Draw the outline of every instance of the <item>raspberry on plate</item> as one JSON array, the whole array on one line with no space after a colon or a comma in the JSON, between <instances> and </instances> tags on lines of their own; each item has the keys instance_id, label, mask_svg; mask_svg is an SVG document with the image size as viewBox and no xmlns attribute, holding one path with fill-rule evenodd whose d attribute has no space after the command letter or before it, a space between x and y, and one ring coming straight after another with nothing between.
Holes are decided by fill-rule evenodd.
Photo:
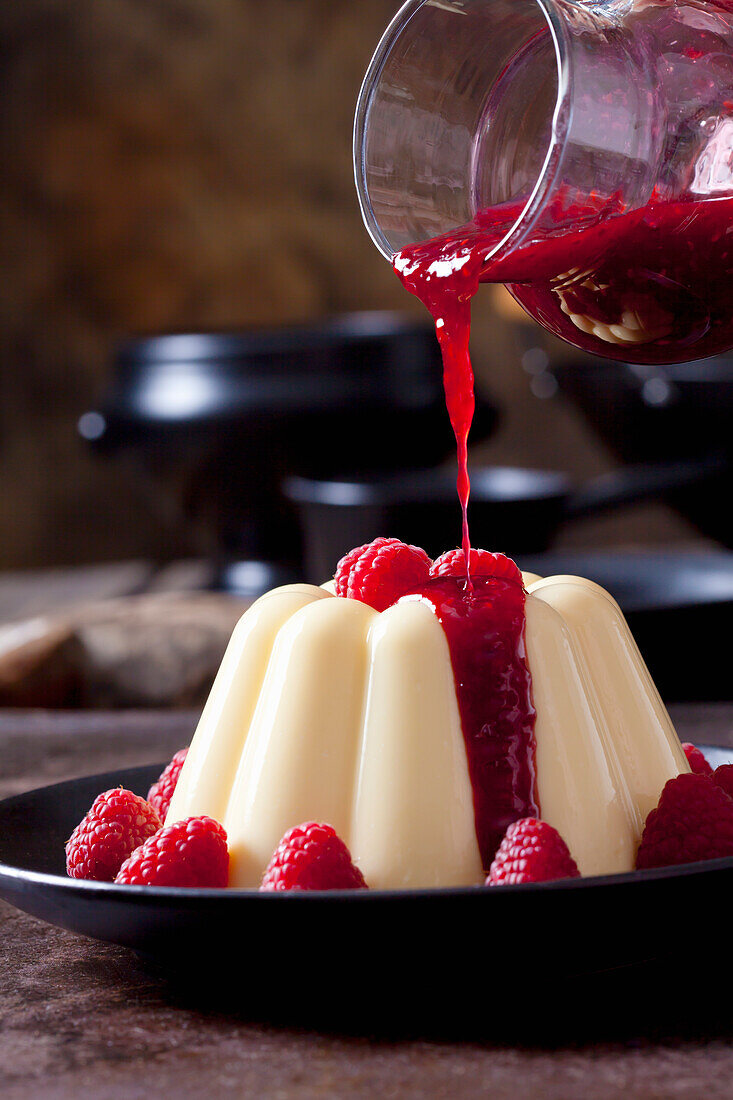
<instances>
[{"instance_id":1,"label":"raspberry on plate","mask_svg":"<svg viewBox=\"0 0 733 1100\"><path fill-rule=\"evenodd\" d=\"M290 829L283 837L266 870L260 887L261 891L360 889L366 889L367 885L360 870L353 864L349 850L330 825L313 822L308 822Z\"/></svg>"},{"instance_id":2,"label":"raspberry on plate","mask_svg":"<svg viewBox=\"0 0 733 1100\"><path fill-rule=\"evenodd\" d=\"M522 585L522 574L515 562L504 554L471 547L469 555L470 572L472 576L487 576L516 581ZM435 560L430 569L430 577L466 577L465 554L460 548L445 553Z\"/></svg>"},{"instance_id":3,"label":"raspberry on plate","mask_svg":"<svg viewBox=\"0 0 733 1100\"><path fill-rule=\"evenodd\" d=\"M647 817L637 857L636 865L638 869L667 866L733 855L733 799L707 775L684 773L668 781L663 790L657 808L651 811Z\"/></svg>"},{"instance_id":4,"label":"raspberry on plate","mask_svg":"<svg viewBox=\"0 0 733 1100\"><path fill-rule=\"evenodd\" d=\"M715 783L720 787L733 799L733 764L724 764L717 767L714 772L712 777Z\"/></svg>"},{"instance_id":5,"label":"raspberry on plate","mask_svg":"<svg viewBox=\"0 0 733 1100\"><path fill-rule=\"evenodd\" d=\"M691 743L685 742L682 747L692 772L696 774L707 775L713 775L713 770L702 752L695 746Z\"/></svg>"},{"instance_id":6,"label":"raspberry on plate","mask_svg":"<svg viewBox=\"0 0 733 1100\"><path fill-rule=\"evenodd\" d=\"M179 887L223 888L228 885L229 857L226 832L219 823L205 815L185 819L164 827L134 852L121 867L115 879L116 884Z\"/></svg>"},{"instance_id":7,"label":"raspberry on plate","mask_svg":"<svg viewBox=\"0 0 733 1100\"><path fill-rule=\"evenodd\" d=\"M524 818L515 822L508 827L492 863L486 884L490 886L500 885L545 882L564 878L579 877L580 873L563 839L554 827L545 822L531 818Z\"/></svg>"},{"instance_id":8,"label":"raspberry on plate","mask_svg":"<svg viewBox=\"0 0 733 1100\"><path fill-rule=\"evenodd\" d=\"M431 561L425 551L418 547L406 544L397 539L380 537L370 543L353 549L339 561L334 578L336 595L359 600L379 611L383 611L397 601L401 596L422 586L428 580Z\"/></svg>"},{"instance_id":9,"label":"raspberry on plate","mask_svg":"<svg viewBox=\"0 0 733 1100\"><path fill-rule=\"evenodd\" d=\"M159 815L161 822L165 822L171 800L184 762L188 752L188 748L183 748L177 752L156 781L149 789L147 798L149 803L154 806Z\"/></svg>"},{"instance_id":10,"label":"raspberry on plate","mask_svg":"<svg viewBox=\"0 0 733 1100\"><path fill-rule=\"evenodd\" d=\"M111 789L99 795L81 822L75 828L66 845L66 873L72 878L111 882L128 856L161 828L162 823L156 809L141 797L120 787Z\"/></svg>"}]
</instances>

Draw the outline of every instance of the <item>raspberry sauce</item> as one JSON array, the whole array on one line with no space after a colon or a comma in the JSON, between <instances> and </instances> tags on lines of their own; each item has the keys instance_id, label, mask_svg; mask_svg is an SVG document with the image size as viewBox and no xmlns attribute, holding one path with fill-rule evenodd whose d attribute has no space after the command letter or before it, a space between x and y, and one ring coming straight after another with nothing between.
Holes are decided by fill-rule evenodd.
<instances>
[{"instance_id":1,"label":"raspberry sauce","mask_svg":"<svg viewBox=\"0 0 733 1100\"><path fill-rule=\"evenodd\" d=\"M595 355L643 363L679 362L713 355L733 347L733 312L729 290L733 272L733 196L663 202L655 195L645 208L626 212L621 197L571 196L563 191L550 207L545 228L534 230L521 246L485 259L523 212L521 202L480 212L472 223L448 235L408 247L394 257L394 268L404 285L424 303L433 315L442 347L451 344L450 362L444 364L454 390L462 378L469 379L470 366L455 361L467 345L467 330L470 325L470 300L481 282L505 282L517 300L552 333ZM455 399L453 408L465 407L465 400Z\"/></svg>"},{"instance_id":2,"label":"raspberry sauce","mask_svg":"<svg viewBox=\"0 0 733 1100\"><path fill-rule=\"evenodd\" d=\"M524 612L525 593L520 582L476 575L469 589L467 579L450 577L433 580L407 599L419 598L429 603L442 625L449 647L473 793L476 833L484 869L487 873L495 852L508 825L522 817L539 817L535 778L534 710L524 642L525 617Z\"/></svg>"}]
</instances>

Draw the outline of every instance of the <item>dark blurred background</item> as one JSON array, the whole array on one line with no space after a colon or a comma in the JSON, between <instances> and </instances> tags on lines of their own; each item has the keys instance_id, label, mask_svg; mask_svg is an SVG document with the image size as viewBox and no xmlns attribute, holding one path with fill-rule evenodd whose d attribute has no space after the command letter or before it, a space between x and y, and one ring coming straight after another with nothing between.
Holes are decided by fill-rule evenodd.
<instances>
[{"instance_id":1,"label":"dark blurred background","mask_svg":"<svg viewBox=\"0 0 733 1100\"><path fill-rule=\"evenodd\" d=\"M370 242L361 222L352 179L351 124L359 83L380 33L395 10L394 0L267 0L25 0L0 6L0 205L2 384L0 412L0 567L9 568L139 557L165 559L206 553L212 542L205 517L186 514L174 479L155 484L124 456L100 461L78 437L79 414L97 405L109 382L113 348L127 334L312 322L341 311L386 309L421 315ZM521 340L541 343L551 356L567 354L497 311L497 296L486 288L476 301L474 343L478 384L501 408L501 426L473 456L485 461L557 468L583 479L609 468L614 462L577 410L554 392L553 379L521 369ZM560 546L699 539L685 519L657 502L569 526L559 536Z\"/></svg>"},{"instance_id":2,"label":"dark blurred background","mask_svg":"<svg viewBox=\"0 0 733 1100\"><path fill-rule=\"evenodd\" d=\"M422 542L433 555L459 543L461 522L454 490L454 443L444 410L437 347L421 306L404 291L362 226L352 175L352 118L360 81L377 42L398 4L391 0L23 0L0 6L0 705L130 706L197 703L204 698L234 622L248 599L270 586L300 577L320 583L347 549L382 533ZM540 572L579 572L604 584L619 598L662 690L673 698L729 698L723 651L677 644L677 637L706 637L728 623L733 594L730 415L733 395L733 359L661 370L595 362L554 341L529 322L503 289L483 287L475 302L472 343L479 404L472 445L474 543L517 555L522 565ZM213 339L170 342L165 333L214 333Z\"/></svg>"}]
</instances>

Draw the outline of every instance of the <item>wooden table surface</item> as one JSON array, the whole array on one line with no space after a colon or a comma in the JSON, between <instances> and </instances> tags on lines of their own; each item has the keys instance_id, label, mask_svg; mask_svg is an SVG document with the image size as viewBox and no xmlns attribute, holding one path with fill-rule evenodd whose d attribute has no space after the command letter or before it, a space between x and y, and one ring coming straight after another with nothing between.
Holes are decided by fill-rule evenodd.
<instances>
[{"instance_id":1,"label":"wooden table surface","mask_svg":"<svg viewBox=\"0 0 733 1100\"><path fill-rule=\"evenodd\" d=\"M211 996L175 987L124 949L78 938L0 904L0 1094L4 1100L103 1098L131 1100L170 1095L177 1100L198 1097L491 1097L496 1100L603 1100L610 1097L701 1100L733 1097L733 1014L730 995L731 971L725 968L729 913L701 914L701 927L684 936L678 964L650 980L667 984L661 1001L673 1009L660 1015L659 995L644 1010L644 986L624 989L628 976L614 979L618 1011L594 1016L585 1027L563 1024L563 990L530 990L501 1034L415 1034L407 1020L401 1033L380 1034L377 1014L360 1030L321 1030L256 1020L256 1013L226 1009ZM190 712L90 714L0 712L0 796L63 778L167 758L189 739L197 717ZM733 746L733 705L675 707L674 716L683 738ZM483 998L504 1004L505 991L492 988L490 966L476 981L477 1013ZM605 996L598 977L582 994L596 1003ZM353 956L354 994L358 998L358 948ZM711 1010L710 989L717 988L719 1005ZM626 1019L625 1007L636 1009L632 1021ZM690 976L683 995L678 980Z\"/></svg>"}]
</instances>

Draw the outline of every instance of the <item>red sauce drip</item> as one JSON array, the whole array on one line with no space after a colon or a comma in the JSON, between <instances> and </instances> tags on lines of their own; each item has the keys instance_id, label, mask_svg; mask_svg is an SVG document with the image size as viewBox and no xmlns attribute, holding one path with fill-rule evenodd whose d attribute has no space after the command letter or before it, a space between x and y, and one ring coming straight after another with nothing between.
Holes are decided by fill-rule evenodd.
<instances>
[{"instance_id":1,"label":"red sauce drip","mask_svg":"<svg viewBox=\"0 0 733 1100\"><path fill-rule=\"evenodd\" d=\"M470 562L470 541L467 510L470 492L467 458L468 437L475 410L474 379L469 350L470 320L470 302L475 289L469 289L445 302L441 311L434 313L437 333L442 352L444 368L444 385L447 409L456 440L458 465L457 488L462 511L462 546L466 563Z\"/></svg>"},{"instance_id":2,"label":"red sauce drip","mask_svg":"<svg viewBox=\"0 0 733 1100\"><path fill-rule=\"evenodd\" d=\"M430 603L443 627L449 647L473 793L476 833L483 864L486 873L508 825L519 818L539 815L535 777L534 710L524 642L525 620L525 593L520 583L477 575L470 589L465 578L442 578L429 582L418 595Z\"/></svg>"},{"instance_id":3,"label":"red sauce drip","mask_svg":"<svg viewBox=\"0 0 733 1100\"><path fill-rule=\"evenodd\" d=\"M404 250L394 258L394 268L405 286L421 300L433 317L443 357L443 376L447 410L456 439L458 466L457 487L462 513L462 546L466 562L470 560L470 541L467 510L470 492L470 482L467 463L467 440L475 409L474 378L469 349L471 300L478 289L481 263L478 255L472 249L473 241L470 237L464 241L453 238L433 241Z\"/></svg>"}]
</instances>

